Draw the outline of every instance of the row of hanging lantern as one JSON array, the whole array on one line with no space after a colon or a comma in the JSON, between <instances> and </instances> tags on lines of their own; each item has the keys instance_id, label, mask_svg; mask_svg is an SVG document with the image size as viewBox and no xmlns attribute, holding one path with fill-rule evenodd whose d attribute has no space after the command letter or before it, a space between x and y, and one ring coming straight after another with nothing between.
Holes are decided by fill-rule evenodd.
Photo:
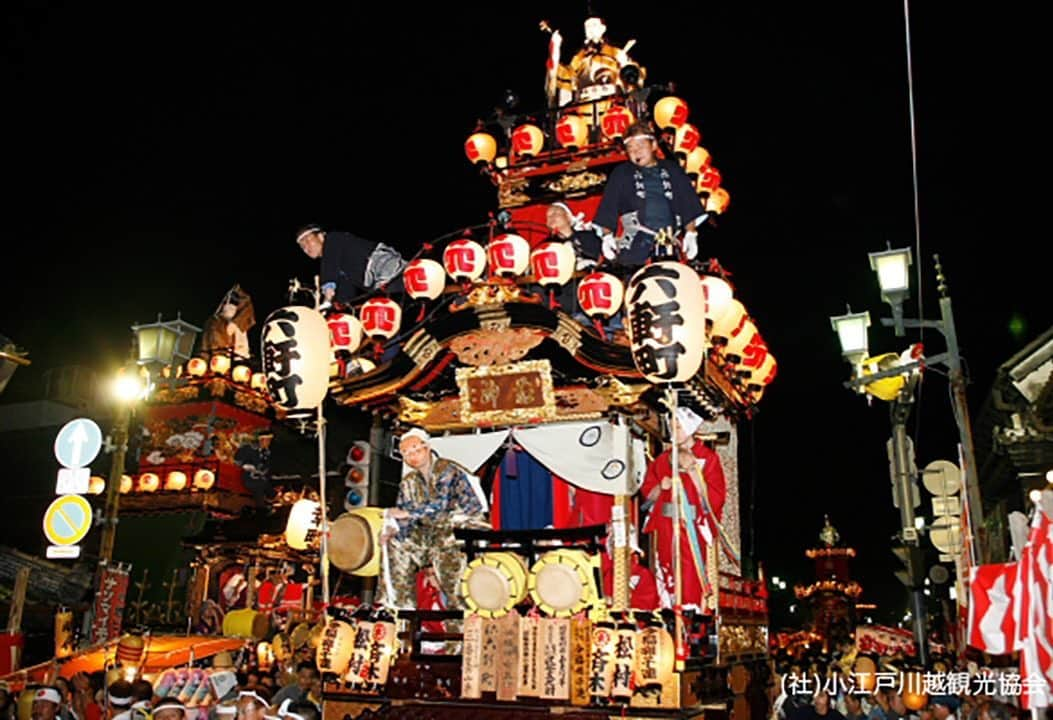
<instances>
[{"instance_id":1,"label":"row of hanging lantern","mask_svg":"<svg viewBox=\"0 0 1053 720\"><path fill-rule=\"evenodd\" d=\"M261 372L253 372L251 367L243 363L232 364L231 356L226 353L217 353L208 358L198 357L192 358L183 366L178 366L175 371L175 377L181 377L186 376L194 378L201 378L210 373L215 376L229 377L234 383L247 386L254 390L266 392L266 384L265 375ZM165 367L162 372L162 377L170 377L172 373L171 368Z\"/></svg>"},{"instance_id":2,"label":"row of hanging lantern","mask_svg":"<svg viewBox=\"0 0 1053 720\"><path fill-rule=\"evenodd\" d=\"M195 470L192 477L182 470L173 470L166 473L163 483L160 474L152 472L141 473L135 479L130 475L122 475L118 489L121 494L130 494L133 490L145 493L152 493L160 491L173 492L180 492L188 489L200 491L207 491L215 485L215 471L205 468Z\"/></svg>"},{"instance_id":3,"label":"row of hanging lantern","mask_svg":"<svg viewBox=\"0 0 1053 720\"><path fill-rule=\"evenodd\" d=\"M656 101L652 114L658 129L669 134L673 152L695 185L696 192L702 197L707 211L717 214L725 213L730 201L730 194L721 185L721 173L713 166L711 154L701 145L702 133L696 126L688 122L689 110L687 103L679 97L669 96ZM545 133L536 125L527 122L514 128L510 137L510 157L498 157L498 142L491 134L480 130L472 134L465 143L465 154L471 163L486 167L495 164L499 167L540 155L545 149ZM576 109L570 109L561 116L554 127L554 138L561 148L574 152L590 145L590 122ZM620 140L636 119L631 110L623 105L611 102L600 117L599 126L604 143Z\"/></svg>"}]
</instances>

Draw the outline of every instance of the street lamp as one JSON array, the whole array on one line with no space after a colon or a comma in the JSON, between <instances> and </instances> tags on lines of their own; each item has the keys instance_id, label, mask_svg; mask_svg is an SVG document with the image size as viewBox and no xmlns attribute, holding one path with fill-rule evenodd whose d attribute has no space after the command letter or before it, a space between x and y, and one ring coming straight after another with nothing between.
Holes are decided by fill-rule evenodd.
<instances>
[{"instance_id":1,"label":"street lamp","mask_svg":"<svg viewBox=\"0 0 1053 720\"><path fill-rule=\"evenodd\" d=\"M901 337L905 335L905 327L903 323L903 311L902 304L909 296L909 268L912 263L912 256L909 247L869 253L871 268L875 270L878 276L882 299L890 305L893 313L893 320L896 336Z\"/></svg>"},{"instance_id":2,"label":"street lamp","mask_svg":"<svg viewBox=\"0 0 1053 720\"><path fill-rule=\"evenodd\" d=\"M844 315L830 317L831 324L838 336L841 346L843 356L855 367L859 366L869 353L867 331L870 325L869 312L852 313L848 307L848 312Z\"/></svg>"},{"instance_id":3,"label":"street lamp","mask_svg":"<svg viewBox=\"0 0 1053 720\"><path fill-rule=\"evenodd\" d=\"M202 329L183 321L179 315L176 320L163 321L159 313L156 323L132 325L132 331L136 335L138 347L138 364L154 371L166 365L171 365L188 360L191 356L197 333Z\"/></svg>"}]
</instances>

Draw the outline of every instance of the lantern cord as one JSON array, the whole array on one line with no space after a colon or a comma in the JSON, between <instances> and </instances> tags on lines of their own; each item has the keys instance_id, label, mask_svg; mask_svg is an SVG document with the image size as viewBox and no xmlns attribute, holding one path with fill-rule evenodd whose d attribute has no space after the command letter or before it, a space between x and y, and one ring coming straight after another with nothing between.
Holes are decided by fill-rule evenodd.
<instances>
[{"instance_id":1,"label":"lantern cord","mask_svg":"<svg viewBox=\"0 0 1053 720\"><path fill-rule=\"evenodd\" d=\"M919 317L924 318L922 265L921 260L922 256L920 226L919 191L917 160L917 141L911 44L912 46L909 15L909 0L904 0L905 41L906 51L908 93L913 191L913 201L915 240L917 263L918 299ZM921 328L920 335L925 331Z\"/></svg>"}]
</instances>

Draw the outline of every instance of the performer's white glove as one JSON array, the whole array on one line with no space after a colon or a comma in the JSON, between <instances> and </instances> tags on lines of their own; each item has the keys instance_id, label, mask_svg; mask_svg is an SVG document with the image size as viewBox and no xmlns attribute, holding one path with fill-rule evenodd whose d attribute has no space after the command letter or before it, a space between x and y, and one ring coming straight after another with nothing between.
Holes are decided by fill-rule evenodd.
<instances>
[{"instance_id":1,"label":"performer's white glove","mask_svg":"<svg viewBox=\"0 0 1053 720\"><path fill-rule=\"evenodd\" d=\"M689 230L685 232L683 239L682 246L685 257L689 260L693 260L698 254L698 236L697 231Z\"/></svg>"},{"instance_id":2,"label":"performer's white glove","mask_svg":"<svg viewBox=\"0 0 1053 720\"><path fill-rule=\"evenodd\" d=\"M713 541L713 536L709 526L708 520L704 519L700 525L700 530L707 545L711 545Z\"/></svg>"},{"instance_id":3,"label":"performer's white glove","mask_svg":"<svg viewBox=\"0 0 1053 720\"><path fill-rule=\"evenodd\" d=\"M602 236L602 255L609 260L614 260L617 253L617 241L613 234L609 233Z\"/></svg>"}]
</instances>

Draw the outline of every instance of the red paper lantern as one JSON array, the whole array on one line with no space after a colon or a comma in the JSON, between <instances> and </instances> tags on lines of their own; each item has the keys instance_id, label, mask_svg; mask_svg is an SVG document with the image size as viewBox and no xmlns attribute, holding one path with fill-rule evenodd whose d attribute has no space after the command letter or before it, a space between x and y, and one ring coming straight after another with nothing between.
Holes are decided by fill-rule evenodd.
<instances>
[{"instance_id":1,"label":"red paper lantern","mask_svg":"<svg viewBox=\"0 0 1053 720\"><path fill-rule=\"evenodd\" d=\"M453 280L461 282L467 282L474 281L481 277L486 267L486 254L480 244L468 239L460 239L450 243L445 250L443 256L443 266Z\"/></svg>"},{"instance_id":2,"label":"red paper lantern","mask_svg":"<svg viewBox=\"0 0 1053 720\"><path fill-rule=\"evenodd\" d=\"M674 153L686 155L695 149L700 143L702 136L697 127L689 123L685 123L676 130L674 142Z\"/></svg>"},{"instance_id":3,"label":"red paper lantern","mask_svg":"<svg viewBox=\"0 0 1053 720\"><path fill-rule=\"evenodd\" d=\"M532 157L542 152L544 145L544 135L541 129L534 125L530 124L526 124L516 127L511 136L511 141L513 152L520 158Z\"/></svg>"},{"instance_id":4,"label":"red paper lantern","mask_svg":"<svg viewBox=\"0 0 1053 720\"><path fill-rule=\"evenodd\" d=\"M497 148L497 144L495 138L487 133L479 132L470 136L465 143L464 150L469 161L476 165L486 165L492 162L496 156Z\"/></svg>"},{"instance_id":5,"label":"red paper lantern","mask_svg":"<svg viewBox=\"0 0 1053 720\"><path fill-rule=\"evenodd\" d=\"M721 182L721 174L718 169L710 165L701 169L698 179L696 189L699 191L705 191L712 192L720 186Z\"/></svg>"},{"instance_id":6,"label":"red paper lantern","mask_svg":"<svg viewBox=\"0 0 1053 720\"><path fill-rule=\"evenodd\" d=\"M415 259L408 264L403 272L404 286L408 295L413 299L423 299L434 300L441 295L445 287L445 272L442 265L432 259Z\"/></svg>"},{"instance_id":7,"label":"red paper lantern","mask_svg":"<svg viewBox=\"0 0 1053 720\"><path fill-rule=\"evenodd\" d=\"M501 234L488 244L487 257L492 272L496 275L504 277L512 277L523 273L530 267L530 247L528 242L519 235L511 234Z\"/></svg>"},{"instance_id":8,"label":"red paper lantern","mask_svg":"<svg viewBox=\"0 0 1053 720\"><path fill-rule=\"evenodd\" d=\"M369 300L361 308L362 327L366 335L374 339L387 339L395 336L400 328L402 310L398 303L388 298L381 297Z\"/></svg>"},{"instance_id":9,"label":"red paper lantern","mask_svg":"<svg viewBox=\"0 0 1053 720\"><path fill-rule=\"evenodd\" d=\"M710 153L706 149L701 146L697 146L687 154L684 165L685 172L691 177L697 177L704 168L708 167L711 161ZM703 189L696 184L696 191L699 192Z\"/></svg>"},{"instance_id":10,"label":"red paper lantern","mask_svg":"<svg viewBox=\"0 0 1053 720\"><path fill-rule=\"evenodd\" d=\"M622 138L625 134L631 124L635 121L635 117L629 109L620 105L614 105L607 110L602 117L600 122L603 135L607 138L612 140Z\"/></svg>"},{"instance_id":11,"label":"red paper lantern","mask_svg":"<svg viewBox=\"0 0 1053 720\"><path fill-rule=\"evenodd\" d=\"M563 242L545 242L532 252L530 257L531 265L535 279L542 287L547 288L564 285L572 278L576 262L575 254L571 243Z\"/></svg>"},{"instance_id":12,"label":"red paper lantern","mask_svg":"<svg viewBox=\"0 0 1053 720\"><path fill-rule=\"evenodd\" d=\"M342 350L352 353L356 351L360 345L363 332L362 324L357 318L350 314L336 314L330 316L327 320L330 336L330 343L333 350Z\"/></svg>"},{"instance_id":13,"label":"red paper lantern","mask_svg":"<svg viewBox=\"0 0 1053 720\"><path fill-rule=\"evenodd\" d=\"M603 319L609 318L620 310L624 297L624 287L621 281L616 277L607 273L595 272L584 277L580 282L577 293L578 303L588 316Z\"/></svg>"},{"instance_id":14,"label":"red paper lantern","mask_svg":"<svg viewBox=\"0 0 1053 720\"><path fill-rule=\"evenodd\" d=\"M573 151L583 147L588 144L588 124L580 115L572 114L566 114L558 122L555 129L556 138L560 146Z\"/></svg>"},{"instance_id":15,"label":"red paper lantern","mask_svg":"<svg viewBox=\"0 0 1053 720\"><path fill-rule=\"evenodd\" d=\"M656 123L661 130L675 130L687 122L689 111L687 103L679 97L669 96L658 101L655 105L653 115Z\"/></svg>"}]
</instances>

